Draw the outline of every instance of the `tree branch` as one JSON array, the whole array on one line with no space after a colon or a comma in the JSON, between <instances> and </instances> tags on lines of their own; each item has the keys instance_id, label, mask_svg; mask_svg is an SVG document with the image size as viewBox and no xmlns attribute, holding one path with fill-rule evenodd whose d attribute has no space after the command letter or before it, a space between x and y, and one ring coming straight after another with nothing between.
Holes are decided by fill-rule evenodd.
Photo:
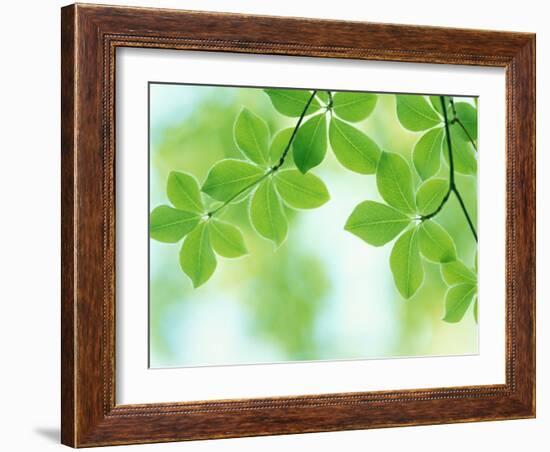
<instances>
[{"instance_id":1,"label":"tree branch","mask_svg":"<svg viewBox=\"0 0 550 452\"><path fill-rule=\"evenodd\" d=\"M221 205L212 211L211 211L206 214L208 218L212 217L216 213L224 208L239 196L251 189L269 176L273 174L280 169L280 168L284 163L296 134L305 116L307 111L317 92L318 91L314 89L304 108L297 122L290 138L277 164L268 170L257 180L248 185L227 200Z\"/></svg>"},{"instance_id":2,"label":"tree branch","mask_svg":"<svg viewBox=\"0 0 550 452\"><path fill-rule=\"evenodd\" d=\"M211 211L206 214L208 218L212 217L216 213L225 207L242 194L246 192L262 181L267 177L274 171L269 170L265 173L258 179L245 187L238 192L227 200L221 205L212 211Z\"/></svg>"},{"instance_id":3,"label":"tree branch","mask_svg":"<svg viewBox=\"0 0 550 452\"><path fill-rule=\"evenodd\" d=\"M475 150L476 152L478 151L477 146L471 135L469 133L460 119L457 115L454 103L454 101L451 96L450 101L450 103L452 108L453 114L453 120L450 122L455 122L460 126Z\"/></svg>"},{"instance_id":4,"label":"tree branch","mask_svg":"<svg viewBox=\"0 0 550 452\"><path fill-rule=\"evenodd\" d=\"M478 240L476 231L472 221L468 213L464 202L460 194L456 188L456 186L453 190L460 204L468 223L476 242L476 244Z\"/></svg>"},{"instance_id":5,"label":"tree branch","mask_svg":"<svg viewBox=\"0 0 550 452\"><path fill-rule=\"evenodd\" d=\"M277 164L271 168L272 172L277 171L284 163L296 134L302 122L311 103L317 94L317 90L313 90L313 91L302 112L297 122L290 138Z\"/></svg>"},{"instance_id":6,"label":"tree branch","mask_svg":"<svg viewBox=\"0 0 550 452\"><path fill-rule=\"evenodd\" d=\"M472 220L466 208L464 201L457 188L455 183L454 164L452 148L452 144L450 136L449 124L444 96L440 96L444 119L449 162L449 185L448 190L439 206L431 213L420 218L423 221L430 219L439 213L447 202L451 193L455 194L459 202L461 208L466 218L467 222L477 244L478 239L476 230ZM452 107L454 113L454 105L451 100Z\"/></svg>"}]
</instances>

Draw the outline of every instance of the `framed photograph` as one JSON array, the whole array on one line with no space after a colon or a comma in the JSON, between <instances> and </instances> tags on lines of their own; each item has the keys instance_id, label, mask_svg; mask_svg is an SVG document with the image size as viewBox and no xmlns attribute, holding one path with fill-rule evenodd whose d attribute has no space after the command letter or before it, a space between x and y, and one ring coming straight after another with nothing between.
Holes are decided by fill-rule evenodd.
<instances>
[{"instance_id":1,"label":"framed photograph","mask_svg":"<svg viewBox=\"0 0 550 452\"><path fill-rule=\"evenodd\" d=\"M79 447L524 418L535 417L535 38L533 34L76 4L62 9L62 443Z\"/></svg>"}]
</instances>

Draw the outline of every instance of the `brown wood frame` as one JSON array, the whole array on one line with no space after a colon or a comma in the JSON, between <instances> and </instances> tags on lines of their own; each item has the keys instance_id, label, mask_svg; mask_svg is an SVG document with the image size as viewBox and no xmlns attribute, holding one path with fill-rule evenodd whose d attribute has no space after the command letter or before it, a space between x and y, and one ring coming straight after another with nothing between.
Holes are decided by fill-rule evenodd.
<instances>
[{"instance_id":1,"label":"brown wood frame","mask_svg":"<svg viewBox=\"0 0 550 452\"><path fill-rule=\"evenodd\" d=\"M535 34L226 14L76 4L62 8L62 443L75 447L355 429L535 417ZM354 393L190 403L172 403L122 406L115 404L115 186L114 83L116 47L138 47L305 56L504 67L506 71L507 139L505 155L507 168L506 247L506 383L502 385Z\"/></svg>"}]
</instances>

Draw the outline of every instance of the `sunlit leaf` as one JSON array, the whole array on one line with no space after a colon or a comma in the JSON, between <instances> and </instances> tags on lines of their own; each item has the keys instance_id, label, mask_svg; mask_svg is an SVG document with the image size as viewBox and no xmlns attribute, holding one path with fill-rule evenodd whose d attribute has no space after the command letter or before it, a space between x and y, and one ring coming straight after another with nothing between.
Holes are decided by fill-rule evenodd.
<instances>
[{"instance_id":1,"label":"sunlit leaf","mask_svg":"<svg viewBox=\"0 0 550 452\"><path fill-rule=\"evenodd\" d=\"M380 150L377 144L365 134L356 128L343 121L333 117L330 122L329 131L329 137L331 146L336 157L343 166L352 171L362 174L375 174L378 161L380 154Z\"/></svg>"},{"instance_id":2,"label":"sunlit leaf","mask_svg":"<svg viewBox=\"0 0 550 452\"><path fill-rule=\"evenodd\" d=\"M473 175L477 173L477 162L475 150L469 141L464 141L460 135L460 126L455 123L450 125L450 129L451 143L453 156L454 170L462 174ZM444 141L443 150L447 163L449 163L447 141Z\"/></svg>"},{"instance_id":3,"label":"sunlit leaf","mask_svg":"<svg viewBox=\"0 0 550 452\"><path fill-rule=\"evenodd\" d=\"M270 161L272 165L278 164L292 136L294 128L292 127L278 131L273 138L271 142L269 153L270 157ZM291 163L291 159L287 157L290 155L288 154L283 164L283 168L287 166ZM291 146L289 152L290 152Z\"/></svg>"},{"instance_id":4,"label":"sunlit leaf","mask_svg":"<svg viewBox=\"0 0 550 452\"><path fill-rule=\"evenodd\" d=\"M162 205L157 207L151 212L149 225L151 238L161 242L172 243L177 242L196 227L201 216L194 212L188 212L175 209L169 206Z\"/></svg>"},{"instance_id":5,"label":"sunlit leaf","mask_svg":"<svg viewBox=\"0 0 550 452\"><path fill-rule=\"evenodd\" d=\"M428 259L435 262L442 263L450 262L456 260L456 247L452 238L446 230L437 223L431 220L425 220L420 226L418 232L418 242L421 253Z\"/></svg>"},{"instance_id":6,"label":"sunlit leaf","mask_svg":"<svg viewBox=\"0 0 550 452\"><path fill-rule=\"evenodd\" d=\"M433 108L423 95L403 95L396 95L396 105L398 118L402 126L407 129L413 131L420 131L429 129L441 123L442 119Z\"/></svg>"},{"instance_id":7,"label":"sunlit leaf","mask_svg":"<svg viewBox=\"0 0 550 452\"><path fill-rule=\"evenodd\" d=\"M260 183L257 189L253 194L249 208L251 222L255 230L263 237L274 242L278 247L282 244L287 236L288 226L282 203L276 191L272 180L269 178Z\"/></svg>"},{"instance_id":8,"label":"sunlit leaf","mask_svg":"<svg viewBox=\"0 0 550 452\"><path fill-rule=\"evenodd\" d=\"M317 93L316 95L319 100L325 104L328 104L330 101L329 91L324 91L320 90L322 91L317 91Z\"/></svg>"},{"instance_id":9,"label":"sunlit leaf","mask_svg":"<svg viewBox=\"0 0 550 452\"><path fill-rule=\"evenodd\" d=\"M457 284L466 283L475 284L477 279L474 272L468 268L466 266L461 260L457 260L452 262L441 265L441 273L444 280L447 285L452 286Z\"/></svg>"},{"instance_id":10,"label":"sunlit leaf","mask_svg":"<svg viewBox=\"0 0 550 452\"><path fill-rule=\"evenodd\" d=\"M393 239L410 224L411 220L408 216L387 205L372 201L365 201L356 206L346 223L345 229L370 244L376 246L384 245Z\"/></svg>"},{"instance_id":11,"label":"sunlit leaf","mask_svg":"<svg viewBox=\"0 0 550 452\"><path fill-rule=\"evenodd\" d=\"M330 198L329 193L323 181L318 177L311 173L303 174L300 171L291 169L278 171L274 177L275 184L278 192L283 200L291 207L299 209L310 209L319 207L327 202Z\"/></svg>"},{"instance_id":12,"label":"sunlit leaf","mask_svg":"<svg viewBox=\"0 0 550 452\"><path fill-rule=\"evenodd\" d=\"M208 223L210 238L212 246L215 252L221 256L229 258L234 258L242 256L248 253L248 251L241 231L236 227L228 223L212 218Z\"/></svg>"},{"instance_id":13,"label":"sunlit leaf","mask_svg":"<svg viewBox=\"0 0 550 452\"><path fill-rule=\"evenodd\" d=\"M312 91L302 90L276 89L265 89L264 91L268 94L276 110L281 114L292 117L300 117L306 105L312 94ZM311 114L319 110L320 106L319 102L314 97L308 108L306 114Z\"/></svg>"},{"instance_id":14,"label":"sunlit leaf","mask_svg":"<svg viewBox=\"0 0 550 452\"><path fill-rule=\"evenodd\" d=\"M198 225L185 239L181 248L179 257L182 270L191 278L194 287L196 288L205 283L211 277L215 270L217 263L210 241L209 232L205 222Z\"/></svg>"},{"instance_id":15,"label":"sunlit leaf","mask_svg":"<svg viewBox=\"0 0 550 452\"><path fill-rule=\"evenodd\" d=\"M303 173L320 164L323 160L325 156L327 147L327 132L326 119L324 114L318 114L307 120L299 129L293 143L293 154L294 162L298 169Z\"/></svg>"},{"instance_id":16,"label":"sunlit leaf","mask_svg":"<svg viewBox=\"0 0 550 452\"><path fill-rule=\"evenodd\" d=\"M167 183L167 195L169 200L176 208L184 211L202 213L204 212L204 207L201 198L199 185L195 177L189 174L180 172L172 171L169 175Z\"/></svg>"},{"instance_id":17,"label":"sunlit leaf","mask_svg":"<svg viewBox=\"0 0 550 452\"><path fill-rule=\"evenodd\" d=\"M211 197L219 201L226 201L252 187L257 181L263 177L264 171L259 167L246 161L231 159L226 159L218 162L211 168L201 190Z\"/></svg>"},{"instance_id":18,"label":"sunlit leaf","mask_svg":"<svg viewBox=\"0 0 550 452\"><path fill-rule=\"evenodd\" d=\"M478 322L478 298L476 295L475 299L473 311L474 319L477 324Z\"/></svg>"},{"instance_id":19,"label":"sunlit leaf","mask_svg":"<svg viewBox=\"0 0 550 452\"><path fill-rule=\"evenodd\" d=\"M378 96L372 93L350 92L339 92L333 95L333 107L334 111L339 117L348 121L355 122L360 121L368 117L374 109L376 105Z\"/></svg>"},{"instance_id":20,"label":"sunlit leaf","mask_svg":"<svg viewBox=\"0 0 550 452\"><path fill-rule=\"evenodd\" d=\"M443 116L443 111L441 103L441 96L434 95L430 96L429 95L430 102L433 108L442 116ZM447 112L450 113L450 100L451 98L447 96L444 96L445 102L447 108Z\"/></svg>"},{"instance_id":21,"label":"sunlit leaf","mask_svg":"<svg viewBox=\"0 0 550 452\"><path fill-rule=\"evenodd\" d=\"M440 167L442 144L444 136L444 128L439 127L431 130L422 135L416 144L413 150L413 161L416 171L423 180L430 178L438 172Z\"/></svg>"},{"instance_id":22,"label":"sunlit leaf","mask_svg":"<svg viewBox=\"0 0 550 452\"><path fill-rule=\"evenodd\" d=\"M422 284L424 277L424 273L418 245L417 234L416 228L412 228L401 235L394 244L390 257L390 265L396 287L402 296L407 299L413 296Z\"/></svg>"},{"instance_id":23,"label":"sunlit leaf","mask_svg":"<svg viewBox=\"0 0 550 452\"><path fill-rule=\"evenodd\" d=\"M445 315L443 320L450 323L455 323L460 321L463 317L469 306L476 291L476 285L465 283L450 287L447 291L445 298Z\"/></svg>"},{"instance_id":24,"label":"sunlit leaf","mask_svg":"<svg viewBox=\"0 0 550 452\"><path fill-rule=\"evenodd\" d=\"M428 215L434 213L439 208L448 192L449 184L447 180L439 178L432 178L424 182L417 191L416 196L416 204L418 213L422 215Z\"/></svg>"},{"instance_id":25,"label":"sunlit leaf","mask_svg":"<svg viewBox=\"0 0 550 452\"><path fill-rule=\"evenodd\" d=\"M264 120L255 114L247 108L243 108L237 117L234 127L234 138L238 147L244 155L251 161L260 165L264 165L268 163L268 153L269 131L268 127Z\"/></svg>"},{"instance_id":26,"label":"sunlit leaf","mask_svg":"<svg viewBox=\"0 0 550 452\"><path fill-rule=\"evenodd\" d=\"M467 133L465 133L459 125L460 130L458 133L462 136L463 140L468 141L470 138L475 141L477 140L478 127L477 124L477 109L469 103L463 102L456 102L455 105L456 114L458 118L465 128Z\"/></svg>"},{"instance_id":27,"label":"sunlit leaf","mask_svg":"<svg viewBox=\"0 0 550 452\"><path fill-rule=\"evenodd\" d=\"M383 199L391 206L402 212L412 214L416 211L413 189L412 176L409 166L403 157L394 153L382 152L378 165L377 170L376 178L378 190Z\"/></svg>"}]
</instances>

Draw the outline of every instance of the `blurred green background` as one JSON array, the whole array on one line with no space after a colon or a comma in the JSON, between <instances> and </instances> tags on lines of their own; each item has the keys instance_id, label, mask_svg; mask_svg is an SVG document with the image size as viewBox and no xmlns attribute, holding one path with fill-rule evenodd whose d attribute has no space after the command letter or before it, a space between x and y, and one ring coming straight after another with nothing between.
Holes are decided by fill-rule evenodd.
<instances>
[{"instance_id":1,"label":"blurred green background","mask_svg":"<svg viewBox=\"0 0 550 452\"><path fill-rule=\"evenodd\" d=\"M403 300L394 285L389 265L390 244L380 248L371 247L343 229L346 219L357 204L367 199L380 201L374 176L363 176L344 169L329 150L323 163L312 171L323 179L331 193L331 200L320 208L309 211L287 210L289 234L285 243L278 249L252 231L244 201L226 209L223 216L242 230L249 250L249 255L238 259L219 258L217 271L206 284L195 290L180 268L178 257L180 244L167 244L150 240L150 339L149 360L151 368L315 360L355 359L470 354L478 353L478 327L469 311L460 323L450 324L442 321L446 286L441 278L438 265L424 261L425 281L420 290L410 300ZM202 184L210 167L224 157L242 158L232 137L232 127L237 114L244 105L266 120L273 136L280 129L295 125L296 120L278 114L262 89L197 86L155 83L150 86L150 210L160 204L168 204L165 189L169 172L175 170L192 173ZM402 154L410 163L412 149L420 134L406 131L398 122L395 110L395 95L381 94L373 114L356 126L373 138L383 150ZM455 197L451 198L437 219L449 232L457 243L458 257L471 267L476 248ZM476 181L474 177L457 175L457 184L476 222ZM447 178L448 170L443 162L440 175Z\"/></svg>"}]
</instances>

